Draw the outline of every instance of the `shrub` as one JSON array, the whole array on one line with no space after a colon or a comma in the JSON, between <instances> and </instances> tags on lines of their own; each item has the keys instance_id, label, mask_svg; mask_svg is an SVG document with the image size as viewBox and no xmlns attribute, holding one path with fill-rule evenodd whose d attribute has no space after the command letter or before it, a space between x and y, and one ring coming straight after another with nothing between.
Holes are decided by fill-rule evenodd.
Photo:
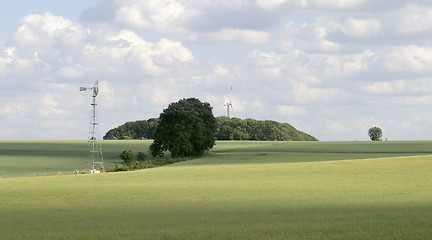
<instances>
[{"instance_id":1,"label":"shrub","mask_svg":"<svg viewBox=\"0 0 432 240\"><path fill-rule=\"evenodd\" d=\"M138 152L137 156L137 160L140 161L144 161L145 159L145 154L141 152Z\"/></svg>"},{"instance_id":2,"label":"shrub","mask_svg":"<svg viewBox=\"0 0 432 240\"><path fill-rule=\"evenodd\" d=\"M107 172L112 172L110 171L114 172L123 171L128 171L130 170L129 166L128 166L124 164L119 164L117 161L113 169L107 169Z\"/></svg>"},{"instance_id":3,"label":"shrub","mask_svg":"<svg viewBox=\"0 0 432 240\"><path fill-rule=\"evenodd\" d=\"M122 162L126 165L130 165L134 160L134 156L132 150L125 150L120 154L120 158L124 161Z\"/></svg>"},{"instance_id":4,"label":"shrub","mask_svg":"<svg viewBox=\"0 0 432 240\"><path fill-rule=\"evenodd\" d=\"M105 169L108 172L129 171L151 168L162 166L179 162L188 160L186 159L188 158L158 158L156 159L140 161L132 161L128 164L122 163L123 164L119 164L117 161L114 167Z\"/></svg>"}]
</instances>

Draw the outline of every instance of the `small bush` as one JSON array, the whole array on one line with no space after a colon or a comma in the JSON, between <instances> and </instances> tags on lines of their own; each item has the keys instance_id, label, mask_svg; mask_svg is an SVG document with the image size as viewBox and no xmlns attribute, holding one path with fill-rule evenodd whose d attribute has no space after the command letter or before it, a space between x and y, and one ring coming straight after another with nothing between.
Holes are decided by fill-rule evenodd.
<instances>
[{"instance_id":1,"label":"small bush","mask_svg":"<svg viewBox=\"0 0 432 240\"><path fill-rule=\"evenodd\" d=\"M134 160L134 156L132 150L125 150L120 154L120 158L124 161L122 162L126 165L130 165Z\"/></svg>"},{"instance_id":2,"label":"small bush","mask_svg":"<svg viewBox=\"0 0 432 240\"><path fill-rule=\"evenodd\" d=\"M130 169L130 167L129 166L124 164L119 164L117 161L113 169L109 169L106 171L110 172L113 171L111 172L125 171L129 171Z\"/></svg>"}]
</instances>

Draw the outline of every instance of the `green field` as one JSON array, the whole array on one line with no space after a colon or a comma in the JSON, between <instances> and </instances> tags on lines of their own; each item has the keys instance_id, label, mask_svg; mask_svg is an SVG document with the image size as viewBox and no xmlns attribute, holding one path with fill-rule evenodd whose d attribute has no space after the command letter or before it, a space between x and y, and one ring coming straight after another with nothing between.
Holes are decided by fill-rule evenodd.
<instances>
[{"instance_id":1,"label":"green field","mask_svg":"<svg viewBox=\"0 0 432 240\"><path fill-rule=\"evenodd\" d=\"M86 146L85 142L55 142L14 141L0 143L0 172L7 178L0 178L0 239L432 239L432 141L394 142L218 142L215 148L205 157L163 167L132 172L78 175L13 177L23 175L17 167L25 165L21 170L27 175L36 175L66 171L81 163L85 169L88 162L85 154L75 157ZM117 161L116 157L121 150L128 149L145 152L141 147L148 146L149 142L134 141L120 142L103 142L104 154L107 164ZM43 171L47 165L51 166L52 171ZM63 169L53 169L56 165Z\"/></svg>"},{"instance_id":2,"label":"green field","mask_svg":"<svg viewBox=\"0 0 432 240\"><path fill-rule=\"evenodd\" d=\"M36 175L51 175L60 173L71 173L76 169L81 170L86 169L90 169L90 159L88 152L90 145L87 141L0 141L0 177L10 177ZM104 160L104 165L107 167L113 166L117 162L122 162L118 157L122 150L132 149L136 155L139 151L147 154L148 148L151 143L150 141L125 141L103 141L102 148Z\"/></svg>"}]
</instances>

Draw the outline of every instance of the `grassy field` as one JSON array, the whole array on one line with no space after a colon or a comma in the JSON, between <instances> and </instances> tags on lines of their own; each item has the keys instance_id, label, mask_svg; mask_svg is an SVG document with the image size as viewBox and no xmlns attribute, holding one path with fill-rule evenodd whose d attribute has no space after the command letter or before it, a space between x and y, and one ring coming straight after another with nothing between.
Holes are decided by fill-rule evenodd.
<instances>
[{"instance_id":1,"label":"grassy field","mask_svg":"<svg viewBox=\"0 0 432 240\"><path fill-rule=\"evenodd\" d=\"M81 170L90 168L90 158L88 154L90 144L86 141L0 141L0 177L10 177L36 175L51 175L60 173L71 173L76 169ZM150 141L128 141L103 141L102 149L104 160L104 165L107 167L113 166L117 162L122 162L118 157L122 150L132 149L136 155L139 151L147 154L148 148L151 143Z\"/></svg>"},{"instance_id":2,"label":"grassy field","mask_svg":"<svg viewBox=\"0 0 432 240\"><path fill-rule=\"evenodd\" d=\"M425 155L432 154L432 142L426 141L362 142L265 142L219 141L208 157L185 163L195 165L205 164L248 163L276 163L354 159L375 158L379 157ZM81 170L90 168L90 159L88 154L89 146L88 141L0 141L0 177L11 177L37 175L51 175L61 173L71 173L76 169ZM121 162L118 156L123 150L132 149L135 154L140 151L146 154L151 141L123 141L102 141L104 163L106 167L112 166L117 162Z\"/></svg>"},{"instance_id":3,"label":"grassy field","mask_svg":"<svg viewBox=\"0 0 432 240\"><path fill-rule=\"evenodd\" d=\"M139 171L90 175L39 176L6 178L0 179L0 239L432 239L432 155L429 149L432 142L420 142L324 142L308 143L286 142L219 142L214 150L206 157L163 167ZM135 142L110 142L113 155L127 145L142 146ZM41 159L46 155L34 149L34 154ZM2 159L7 149L1 142Z\"/></svg>"}]
</instances>

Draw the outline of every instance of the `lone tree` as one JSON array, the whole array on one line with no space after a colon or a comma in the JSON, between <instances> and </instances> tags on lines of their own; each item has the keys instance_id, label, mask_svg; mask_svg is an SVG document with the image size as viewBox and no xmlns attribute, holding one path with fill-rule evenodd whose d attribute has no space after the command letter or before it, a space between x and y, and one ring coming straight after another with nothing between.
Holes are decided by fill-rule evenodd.
<instances>
[{"instance_id":1,"label":"lone tree","mask_svg":"<svg viewBox=\"0 0 432 240\"><path fill-rule=\"evenodd\" d=\"M382 135L382 130L378 127L374 126L376 127L373 127L369 128L368 132L368 136L369 135L371 140L374 141L381 141Z\"/></svg>"},{"instance_id":2,"label":"lone tree","mask_svg":"<svg viewBox=\"0 0 432 240\"><path fill-rule=\"evenodd\" d=\"M187 99L182 99L177 102L172 103L160 114L159 123L154 133L154 141L150 147L150 153L154 156L163 156L164 152L168 150L171 152L172 157L183 157L195 155L201 155L206 151L212 148L215 144L215 134L217 127L217 123L212 112L212 108L209 103L203 103L199 100L195 98L189 98Z\"/></svg>"}]
</instances>

